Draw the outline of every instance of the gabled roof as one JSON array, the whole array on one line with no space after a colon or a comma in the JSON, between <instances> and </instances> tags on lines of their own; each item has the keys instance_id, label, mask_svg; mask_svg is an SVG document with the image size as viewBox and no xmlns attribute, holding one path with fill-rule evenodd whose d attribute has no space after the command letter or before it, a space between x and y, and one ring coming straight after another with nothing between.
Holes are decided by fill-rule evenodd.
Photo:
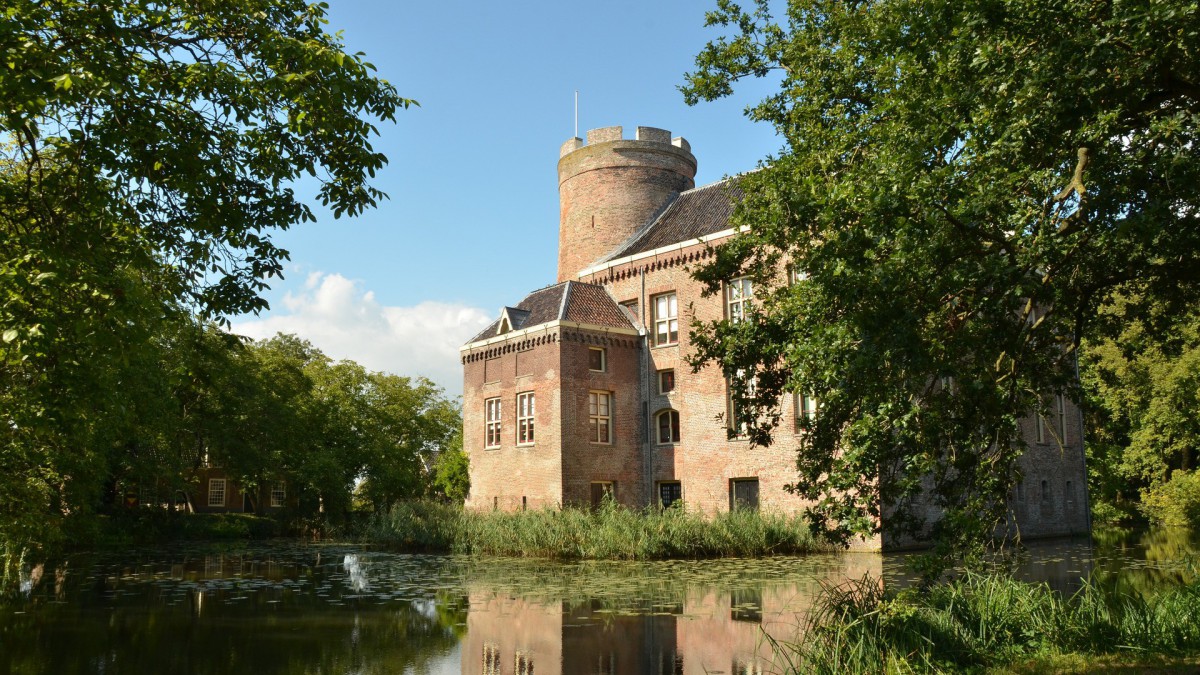
<instances>
[{"instance_id":1,"label":"gabled roof","mask_svg":"<svg viewBox=\"0 0 1200 675\"><path fill-rule=\"evenodd\" d=\"M730 228L729 221L737 201L741 199L743 193L737 184L737 177L731 177L711 184L683 192L656 218L641 228L612 252L597 262L598 264L714 234Z\"/></svg>"},{"instance_id":2,"label":"gabled roof","mask_svg":"<svg viewBox=\"0 0 1200 675\"><path fill-rule=\"evenodd\" d=\"M503 307L500 316L481 332L469 340L467 344L489 339L502 334L556 321L564 321L612 328L636 329L628 316L602 286L575 281L568 281L533 291L514 307ZM507 321L509 330L501 331L502 326Z\"/></svg>"}]
</instances>

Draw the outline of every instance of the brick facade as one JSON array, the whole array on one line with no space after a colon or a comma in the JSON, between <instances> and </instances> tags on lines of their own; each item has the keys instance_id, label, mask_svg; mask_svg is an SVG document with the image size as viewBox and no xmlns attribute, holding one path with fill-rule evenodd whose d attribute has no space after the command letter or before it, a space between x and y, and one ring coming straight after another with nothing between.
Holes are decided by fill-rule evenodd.
<instances>
[{"instance_id":1,"label":"brick facade","mask_svg":"<svg viewBox=\"0 0 1200 675\"><path fill-rule=\"evenodd\" d=\"M737 188L728 182L690 189L696 165L686 142L660 130L639 128L639 140L622 141L619 126L590 132L588 145L575 138L564 145L559 165L561 206L559 284L536 291L464 347L464 445L470 458L472 485L467 507L515 509L590 503L597 483L614 483L614 497L622 504L645 506L676 490L688 507L710 513L731 509L736 481L756 481L758 507L784 513L799 513L808 504L783 488L795 478L796 437L785 422L768 449L728 438L728 386L720 370L710 366L692 374L685 358L693 352L687 334L689 323L723 318L729 310L723 296L704 297L690 270L711 255L712 247L733 234L727 220ZM1023 425L1031 449L1019 460L1026 480L1011 502L1015 524L1025 538L1085 532L1089 526L1080 414L1075 404L1065 401L1065 414L1050 426L1066 423L1066 435L1061 446L1054 431L1038 443L1035 419ZM613 442L601 445L589 439L589 391L611 393ZM533 445L516 445L516 396L525 391L535 392L538 436ZM677 337L659 344L655 299L671 294L675 297ZM499 447L486 448L485 401L498 397L502 416ZM660 439L657 418L664 411L678 412L678 438ZM589 349L606 349L606 371L589 369ZM660 394L660 372L674 371L674 391ZM795 419L795 399L782 401L783 421ZM903 544L886 540L861 542L866 549Z\"/></svg>"}]
</instances>

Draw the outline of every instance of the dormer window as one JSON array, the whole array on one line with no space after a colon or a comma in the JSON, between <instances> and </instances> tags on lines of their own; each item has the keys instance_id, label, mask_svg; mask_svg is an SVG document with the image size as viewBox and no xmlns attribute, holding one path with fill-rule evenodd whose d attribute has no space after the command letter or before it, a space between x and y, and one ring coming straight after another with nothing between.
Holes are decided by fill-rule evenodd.
<instances>
[{"instance_id":1,"label":"dormer window","mask_svg":"<svg viewBox=\"0 0 1200 675\"><path fill-rule=\"evenodd\" d=\"M501 317L500 324L497 333L499 335L505 334L511 331L511 325L507 318L508 317Z\"/></svg>"}]
</instances>

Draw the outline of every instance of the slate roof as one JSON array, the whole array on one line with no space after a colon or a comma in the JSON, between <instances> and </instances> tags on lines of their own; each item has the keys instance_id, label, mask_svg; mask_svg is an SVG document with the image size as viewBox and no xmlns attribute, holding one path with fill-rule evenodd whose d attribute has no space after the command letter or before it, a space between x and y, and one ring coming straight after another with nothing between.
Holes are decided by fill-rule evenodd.
<instances>
[{"instance_id":1,"label":"slate roof","mask_svg":"<svg viewBox=\"0 0 1200 675\"><path fill-rule=\"evenodd\" d=\"M602 286L575 281L568 281L533 291L514 307L507 307L502 310L502 315L508 315L512 330L519 330L559 320L620 328L636 328L626 314ZM486 328L467 342L469 344L497 336L502 317L499 317Z\"/></svg>"},{"instance_id":2,"label":"slate roof","mask_svg":"<svg viewBox=\"0 0 1200 675\"><path fill-rule=\"evenodd\" d=\"M734 177L681 193L659 216L633 234L614 251L597 262L601 263L695 239L729 229L729 220L733 212L735 203L741 199L742 193Z\"/></svg>"}]
</instances>

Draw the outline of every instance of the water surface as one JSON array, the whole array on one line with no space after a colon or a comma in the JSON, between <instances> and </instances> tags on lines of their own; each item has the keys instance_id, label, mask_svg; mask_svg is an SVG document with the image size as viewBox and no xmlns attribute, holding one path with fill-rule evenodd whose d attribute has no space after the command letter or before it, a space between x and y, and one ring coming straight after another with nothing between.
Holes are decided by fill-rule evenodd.
<instances>
[{"instance_id":1,"label":"water surface","mask_svg":"<svg viewBox=\"0 0 1200 675\"><path fill-rule=\"evenodd\" d=\"M493 675L759 673L779 671L770 642L793 640L819 586L869 574L890 583L906 583L902 556L855 553L745 560L554 563L521 559L392 554L359 546L278 544L187 546L78 557L59 567L28 570L23 601L0 608L0 673L408 673ZM1063 541L1032 545L1016 574L1069 592L1086 576L1136 592L1190 579L1187 559L1199 549L1194 538L1159 532L1122 539Z\"/></svg>"}]
</instances>

